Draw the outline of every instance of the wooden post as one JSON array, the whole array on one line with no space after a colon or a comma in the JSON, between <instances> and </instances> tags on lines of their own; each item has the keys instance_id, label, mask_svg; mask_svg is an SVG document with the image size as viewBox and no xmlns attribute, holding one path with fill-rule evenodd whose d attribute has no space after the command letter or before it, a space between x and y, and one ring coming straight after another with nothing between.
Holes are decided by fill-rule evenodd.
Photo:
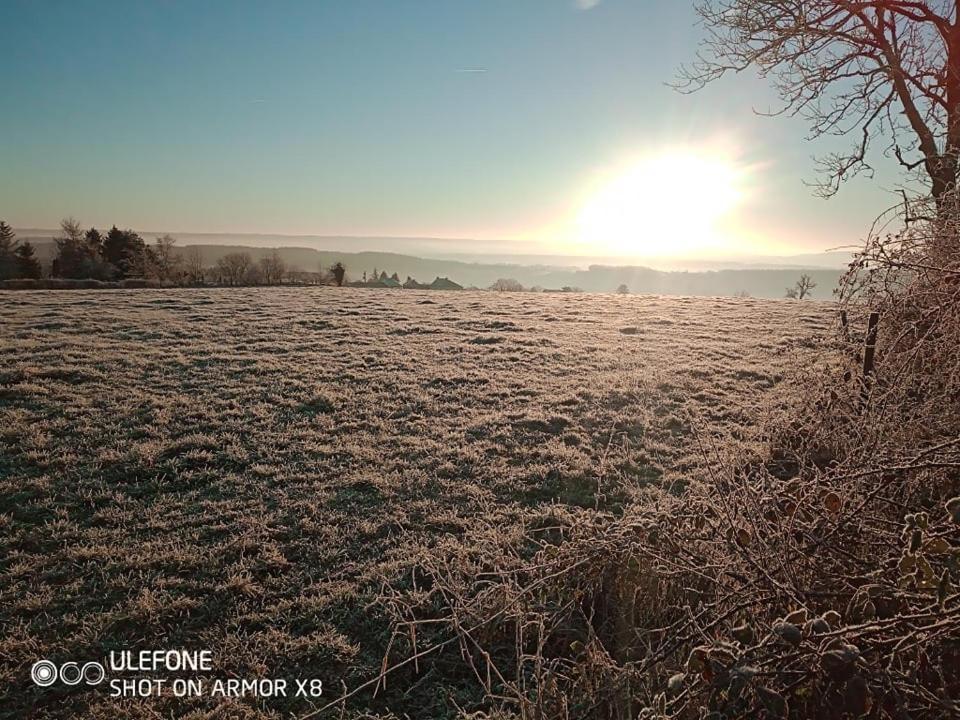
<instances>
[{"instance_id":1,"label":"wooden post","mask_svg":"<svg viewBox=\"0 0 960 720\"><path fill-rule=\"evenodd\" d=\"M868 321L868 327L866 337L863 361L862 380L862 399L865 406L869 393L870 378L874 370L875 356L879 319L879 312L871 312Z\"/></svg>"},{"instance_id":2,"label":"wooden post","mask_svg":"<svg viewBox=\"0 0 960 720\"><path fill-rule=\"evenodd\" d=\"M874 368L875 352L879 319L879 312L871 312L869 316L863 366L863 374L865 379L872 374Z\"/></svg>"}]
</instances>

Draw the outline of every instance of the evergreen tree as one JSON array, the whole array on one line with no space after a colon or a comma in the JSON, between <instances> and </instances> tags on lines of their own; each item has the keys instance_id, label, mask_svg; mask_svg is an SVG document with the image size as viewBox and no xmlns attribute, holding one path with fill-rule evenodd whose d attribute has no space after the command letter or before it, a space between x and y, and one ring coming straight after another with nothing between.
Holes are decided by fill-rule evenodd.
<instances>
[{"instance_id":1,"label":"evergreen tree","mask_svg":"<svg viewBox=\"0 0 960 720\"><path fill-rule=\"evenodd\" d=\"M0 220L0 280L16 277L16 271L15 252L17 244L13 230L6 222Z\"/></svg>"},{"instance_id":2,"label":"evergreen tree","mask_svg":"<svg viewBox=\"0 0 960 720\"><path fill-rule=\"evenodd\" d=\"M16 258L16 276L20 278L38 279L42 277L42 271L41 266L35 255L35 250L30 242L26 241L15 250Z\"/></svg>"},{"instance_id":3,"label":"evergreen tree","mask_svg":"<svg viewBox=\"0 0 960 720\"><path fill-rule=\"evenodd\" d=\"M0 247L8 247L12 248L16 243L14 230L4 221L0 220Z\"/></svg>"},{"instance_id":4,"label":"evergreen tree","mask_svg":"<svg viewBox=\"0 0 960 720\"><path fill-rule=\"evenodd\" d=\"M95 228L90 228L85 234L85 239L90 250L98 256L102 256L103 250L103 237L99 231Z\"/></svg>"},{"instance_id":5,"label":"evergreen tree","mask_svg":"<svg viewBox=\"0 0 960 720\"><path fill-rule=\"evenodd\" d=\"M107 234L103 242L103 258L115 268L119 277L123 278L135 276L144 276L148 267L152 265L152 259L142 238L132 230L120 230L114 225Z\"/></svg>"}]
</instances>

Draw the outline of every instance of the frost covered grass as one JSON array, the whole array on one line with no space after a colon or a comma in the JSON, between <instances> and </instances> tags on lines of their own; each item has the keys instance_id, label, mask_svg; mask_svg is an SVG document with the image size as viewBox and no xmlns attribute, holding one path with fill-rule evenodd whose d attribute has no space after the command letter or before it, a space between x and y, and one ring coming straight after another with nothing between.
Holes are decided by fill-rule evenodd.
<instances>
[{"instance_id":1,"label":"frost covered grass","mask_svg":"<svg viewBox=\"0 0 960 720\"><path fill-rule=\"evenodd\" d=\"M32 686L28 667L37 659L98 659L117 649L210 648L217 677L322 677L331 697L377 676L394 628L383 588L421 558L478 533L509 534L560 513L584 524L618 515L651 484L678 492L704 457L698 438L715 435L758 443L752 429L778 398L780 380L812 353L833 322L829 305L810 302L583 295L401 292L341 288L0 292L0 622L0 712L15 717L155 717L196 713L195 717L283 717L308 713L314 706L302 699L237 700L113 700L104 689ZM435 662L407 681L356 694L349 712L452 715L479 697L462 666L452 660Z\"/></svg>"}]
</instances>

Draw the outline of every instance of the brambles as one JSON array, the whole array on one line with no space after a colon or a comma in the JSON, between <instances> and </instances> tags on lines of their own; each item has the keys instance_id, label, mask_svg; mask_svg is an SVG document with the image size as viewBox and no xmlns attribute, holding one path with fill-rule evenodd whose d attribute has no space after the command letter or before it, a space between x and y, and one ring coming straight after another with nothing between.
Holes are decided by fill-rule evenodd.
<instances>
[{"instance_id":1,"label":"brambles","mask_svg":"<svg viewBox=\"0 0 960 720\"><path fill-rule=\"evenodd\" d=\"M945 505L945 507L955 523L960 524L960 497L953 497Z\"/></svg>"}]
</instances>

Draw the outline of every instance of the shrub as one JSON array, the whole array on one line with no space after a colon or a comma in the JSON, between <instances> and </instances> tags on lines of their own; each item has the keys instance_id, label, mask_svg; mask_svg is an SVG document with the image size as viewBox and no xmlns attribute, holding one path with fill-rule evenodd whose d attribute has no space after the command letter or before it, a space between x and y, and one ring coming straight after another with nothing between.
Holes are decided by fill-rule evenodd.
<instances>
[{"instance_id":1,"label":"shrub","mask_svg":"<svg viewBox=\"0 0 960 720\"><path fill-rule=\"evenodd\" d=\"M104 281L88 278L82 279L75 279L69 282L68 287L78 289L101 289L105 287L109 287L111 285L115 287L116 285L112 283L109 284Z\"/></svg>"},{"instance_id":2,"label":"shrub","mask_svg":"<svg viewBox=\"0 0 960 720\"><path fill-rule=\"evenodd\" d=\"M160 280L144 278L127 278L119 281L119 287L126 289L159 288L163 286Z\"/></svg>"},{"instance_id":3,"label":"shrub","mask_svg":"<svg viewBox=\"0 0 960 720\"><path fill-rule=\"evenodd\" d=\"M0 288L13 290L22 289L53 289L57 290L80 289L108 289L121 287L120 283L112 281L105 281L89 278L47 278L43 279L22 279L10 280L0 283Z\"/></svg>"},{"instance_id":4,"label":"shrub","mask_svg":"<svg viewBox=\"0 0 960 720\"><path fill-rule=\"evenodd\" d=\"M518 281L512 278L500 278L491 285L489 289L494 291L503 292L523 292L525 289L523 285Z\"/></svg>"},{"instance_id":5,"label":"shrub","mask_svg":"<svg viewBox=\"0 0 960 720\"><path fill-rule=\"evenodd\" d=\"M0 288L10 290L39 289L42 285L43 281L35 279L10 279L6 280L0 281Z\"/></svg>"}]
</instances>

